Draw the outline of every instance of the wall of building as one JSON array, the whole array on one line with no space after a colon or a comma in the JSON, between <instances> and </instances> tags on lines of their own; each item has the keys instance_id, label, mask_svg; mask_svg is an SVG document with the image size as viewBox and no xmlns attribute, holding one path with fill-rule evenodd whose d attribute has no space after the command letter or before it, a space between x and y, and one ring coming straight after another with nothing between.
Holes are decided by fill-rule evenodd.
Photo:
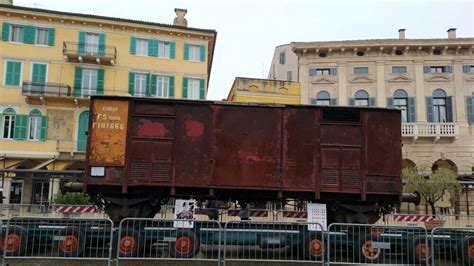
<instances>
[{"instance_id":1,"label":"wall of building","mask_svg":"<svg viewBox=\"0 0 474 266\"><path fill-rule=\"evenodd\" d=\"M294 104L300 104L300 86L298 82L281 81L277 80L244 78L238 77L234 81L233 85L226 101L239 102L250 102L271 103Z\"/></svg>"},{"instance_id":2,"label":"wall of building","mask_svg":"<svg viewBox=\"0 0 474 266\"><path fill-rule=\"evenodd\" d=\"M298 58L296 54L292 50L292 44L286 44L284 45L280 45L275 48L270 67L269 73L267 78L270 79L279 80L298 81L299 76L298 75ZM282 52L284 55L284 60L281 60ZM288 73L291 72L291 74Z\"/></svg>"}]
</instances>

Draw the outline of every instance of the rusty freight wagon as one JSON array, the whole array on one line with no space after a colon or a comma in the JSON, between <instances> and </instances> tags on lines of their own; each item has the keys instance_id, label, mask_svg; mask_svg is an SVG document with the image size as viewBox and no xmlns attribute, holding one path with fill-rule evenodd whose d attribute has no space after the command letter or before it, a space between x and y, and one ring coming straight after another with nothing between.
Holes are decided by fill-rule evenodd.
<instances>
[{"instance_id":1,"label":"rusty freight wagon","mask_svg":"<svg viewBox=\"0 0 474 266\"><path fill-rule=\"evenodd\" d=\"M387 211L393 204L402 201L401 164L401 134L400 111L378 108L360 108L296 105L242 104L224 102L177 100L145 98L97 96L91 98L91 117L89 126L85 191L106 202L106 210L113 220L118 220L124 217L152 217L170 197L218 198L252 202L291 198L318 202L327 204L330 221L347 222L375 222L383 211Z\"/></svg>"}]
</instances>

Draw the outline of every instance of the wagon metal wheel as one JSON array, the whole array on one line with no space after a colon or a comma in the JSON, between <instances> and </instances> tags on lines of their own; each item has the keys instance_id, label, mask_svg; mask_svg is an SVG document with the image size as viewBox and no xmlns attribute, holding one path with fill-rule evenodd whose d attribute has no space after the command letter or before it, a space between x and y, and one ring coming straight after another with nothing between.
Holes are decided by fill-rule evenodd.
<instances>
[{"instance_id":1,"label":"wagon metal wheel","mask_svg":"<svg viewBox=\"0 0 474 266\"><path fill-rule=\"evenodd\" d=\"M125 228L120 234L118 242L119 257L137 257L139 253L143 246L143 240L141 235L136 229L132 228Z\"/></svg>"},{"instance_id":2,"label":"wagon metal wheel","mask_svg":"<svg viewBox=\"0 0 474 266\"><path fill-rule=\"evenodd\" d=\"M412 262L416 263L429 264L432 262L434 253L432 249L432 244L431 239L421 236L419 237L415 237L412 242L409 248L410 255Z\"/></svg>"},{"instance_id":3,"label":"wagon metal wheel","mask_svg":"<svg viewBox=\"0 0 474 266\"><path fill-rule=\"evenodd\" d=\"M177 258L192 258L199 250L200 243L195 233L189 230L179 230L176 234L176 240L170 243L169 250L171 256Z\"/></svg>"},{"instance_id":4,"label":"wagon metal wheel","mask_svg":"<svg viewBox=\"0 0 474 266\"><path fill-rule=\"evenodd\" d=\"M9 226L7 232L3 232L0 237L0 250L2 253L2 256L5 251L7 256L17 256L22 255L25 251L27 246L28 234L27 230L20 226Z\"/></svg>"},{"instance_id":5,"label":"wagon metal wheel","mask_svg":"<svg viewBox=\"0 0 474 266\"><path fill-rule=\"evenodd\" d=\"M361 235L358 240L356 247L357 253L356 255L358 256L360 262L376 263L377 262L383 257L383 249L374 247L374 242L378 242L380 241L378 236L369 234L365 234L367 235Z\"/></svg>"},{"instance_id":6,"label":"wagon metal wheel","mask_svg":"<svg viewBox=\"0 0 474 266\"><path fill-rule=\"evenodd\" d=\"M55 241L55 246L59 256L62 257L80 257L83 253L85 249L85 236L83 232L79 228L75 227L67 227L62 229L57 233L56 237L57 241Z\"/></svg>"},{"instance_id":7,"label":"wagon metal wheel","mask_svg":"<svg viewBox=\"0 0 474 266\"><path fill-rule=\"evenodd\" d=\"M469 237L465 237L462 241L461 247L462 253L460 254L462 259L464 263L464 265L474 265L474 236L467 236Z\"/></svg>"}]
</instances>

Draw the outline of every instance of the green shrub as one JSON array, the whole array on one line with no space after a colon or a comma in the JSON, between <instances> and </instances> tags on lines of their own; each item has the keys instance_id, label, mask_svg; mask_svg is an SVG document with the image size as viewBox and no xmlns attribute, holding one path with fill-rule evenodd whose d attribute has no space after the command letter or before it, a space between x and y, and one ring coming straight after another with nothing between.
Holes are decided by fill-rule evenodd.
<instances>
[{"instance_id":1,"label":"green shrub","mask_svg":"<svg viewBox=\"0 0 474 266\"><path fill-rule=\"evenodd\" d=\"M89 195L79 192L68 192L64 194L60 193L59 193L55 196L54 200L54 204L76 205L90 205L90 199Z\"/></svg>"}]
</instances>

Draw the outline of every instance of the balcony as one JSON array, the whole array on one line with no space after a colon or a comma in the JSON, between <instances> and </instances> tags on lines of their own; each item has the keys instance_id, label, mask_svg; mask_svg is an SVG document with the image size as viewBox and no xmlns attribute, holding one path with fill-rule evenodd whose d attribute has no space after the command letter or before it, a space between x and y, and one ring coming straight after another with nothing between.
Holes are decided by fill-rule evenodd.
<instances>
[{"instance_id":1,"label":"balcony","mask_svg":"<svg viewBox=\"0 0 474 266\"><path fill-rule=\"evenodd\" d=\"M457 138L459 131L459 126L455 123L402 123L402 137L411 137L415 139L415 140L421 137L428 137L435 138L435 140L439 140L439 139L444 137Z\"/></svg>"},{"instance_id":2,"label":"balcony","mask_svg":"<svg viewBox=\"0 0 474 266\"><path fill-rule=\"evenodd\" d=\"M76 62L92 63L108 65L115 65L116 60L117 50L115 46L100 45L84 43L68 42L63 42L63 53L64 57L67 61Z\"/></svg>"},{"instance_id":3,"label":"balcony","mask_svg":"<svg viewBox=\"0 0 474 266\"><path fill-rule=\"evenodd\" d=\"M25 98L28 104L33 104L33 102L39 100L41 104L44 104L46 98L56 98L67 97L71 96L71 88L69 85L57 83L41 83L28 81L24 81L22 85L22 94Z\"/></svg>"}]
</instances>

